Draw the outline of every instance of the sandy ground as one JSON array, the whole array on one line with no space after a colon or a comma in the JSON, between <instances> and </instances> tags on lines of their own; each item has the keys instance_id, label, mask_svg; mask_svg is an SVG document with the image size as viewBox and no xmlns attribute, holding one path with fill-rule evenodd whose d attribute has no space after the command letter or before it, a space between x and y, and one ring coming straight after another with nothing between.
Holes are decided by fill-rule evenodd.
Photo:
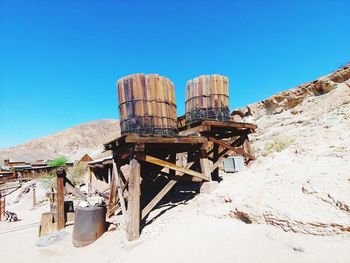
<instances>
[{"instance_id":1,"label":"sandy ground","mask_svg":"<svg viewBox=\"0 0 350 263\"><path fill-rule=\"evenodd\" d=\"M42 212L49 209L47 205L28 212L26 218L16 223L0 222L0 243L2 259L17 262L24 260L28 262L62 262L67 261L74 262L141 262L191 262L195 261L212 262L332 262L350 262L350 238L345 236L326 237L284 232L280 229L269 225L262 225L246 224L229 216L215 216L219 213L211 214L203 212L203 203L206 203L212 194L203 194L197 196L186 204L180 204L170 209L165 205L152 212L148 220L156 219L144 228L141 239L135 242L126 241L122 225L115 231L106 232L103 236L94 243L84 248L74 248L71 241L73 225L63 230L69 234L64 239L46 247L35 246L38 239L38 226L32 226L16 231L10 231L37 222ZM28 206L10 205L8 208L19 213L30 206L31 196L29 192L22 202ZM168 211L157 217L163 210Z\"/></svg>"}]
</instances>

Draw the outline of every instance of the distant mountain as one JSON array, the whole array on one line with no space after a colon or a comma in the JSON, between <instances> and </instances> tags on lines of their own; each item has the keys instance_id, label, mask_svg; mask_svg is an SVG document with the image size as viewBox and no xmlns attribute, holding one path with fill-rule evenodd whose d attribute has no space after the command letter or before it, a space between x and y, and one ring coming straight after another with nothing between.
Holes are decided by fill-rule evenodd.
<instances>
[{"instance_id":1,"label":"distant mountain","mask_svg":"<svg viewBox=\"0 0 350 263\"><path fill-rule=\"evenodd\" d=\"M41 159L51 159L60 156L66 156L70 160L76 160L81 158L86 153L92 156L99 156L103 148L103 143L110 141L120 135L120 128L118 120L98 120L79 125L51 135L30 141L26 143L13 147L7 148L0 148L0 162L2 163L4 159L9 159L15 161L23 161L32 162Z\"/></svg>"}]
</instances>

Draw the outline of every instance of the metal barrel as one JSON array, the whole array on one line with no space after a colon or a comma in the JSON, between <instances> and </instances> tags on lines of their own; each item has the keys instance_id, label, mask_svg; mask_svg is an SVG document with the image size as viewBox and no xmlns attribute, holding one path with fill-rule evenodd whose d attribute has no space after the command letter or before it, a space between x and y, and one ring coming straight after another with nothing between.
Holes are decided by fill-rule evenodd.
<instances>
[{"instance_id":1,"label":"metal barrel","mask_svg":"<svg viewBox=\"0 0 350 263\"><path fill-rule=\"evenodd\" d=\"M175 96L173 83L168 78L155 74L148 74L148 75L140 73L127 76L122 78L117 81L117 88L118 96L121 132L122 134L129 133L135 133L149 135L176 135L177 131L177 117Z\"/></svg>"},{"instance_id":2,"label":"metal barrel","mask_svg":"<svg viewBox=\"0 0 350 263\"><path fill-rule=\"evenodd\" d=\"M72 242L75 247L82 247L87 245L97 240L106 230L106 207L87 207L83 208L78 206L75 211L74 225L73 230Z\"/></svg>"},{"instance_id":3,"label":"metal barrel","mask_svg":"<svg viewBox=\"0 0 350 263\"><path fill-rule=\"evenodd\" d=\"M186 86L186 113L185 115L186 123L191 123L202 120L219 120L221 121L230 119L228 87L229 85L229 81L227 77L222 75L215 74L211 75L202 75L193 79L187 81Z\"/></svg>"}]
</instances>

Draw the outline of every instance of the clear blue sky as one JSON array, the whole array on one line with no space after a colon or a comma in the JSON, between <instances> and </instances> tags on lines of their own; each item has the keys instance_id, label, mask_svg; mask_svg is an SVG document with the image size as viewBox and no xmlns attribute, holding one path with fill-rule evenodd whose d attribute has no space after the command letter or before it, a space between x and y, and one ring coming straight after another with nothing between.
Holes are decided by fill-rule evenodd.
<instances>
[{"instance_id":1,"label":"clear blue sky","mask_svg":"<svg viewBox=\"0 0 350 263\"><path fill-rule=\"evenodd\" d=\"M0 66L0 147L8 147L82 123L98 119L118 118L117 101L115 83L118 78L130 73L159 73L174 81L179 115L184 114L185 81L201 74L220 73L228 76L230 80L230 109L261 100L275 93L314 79L330 72L350 60L350 1L219 1L134 1L62 0L58 1L40 0L30 1L0 0L1 17Z\"/></svg>"}]
</instances>

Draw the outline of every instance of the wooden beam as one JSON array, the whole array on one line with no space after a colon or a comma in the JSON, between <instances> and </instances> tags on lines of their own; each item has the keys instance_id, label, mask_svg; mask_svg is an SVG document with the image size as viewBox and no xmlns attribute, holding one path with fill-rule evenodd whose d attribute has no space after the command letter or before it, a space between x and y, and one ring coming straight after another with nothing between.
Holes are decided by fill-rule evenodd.
<instances>
[{"instance_id":1,"label":"wooden beam","mask_svg":"<svg viewBox=\"0 0 350 263\"><path fill-rule=\"evenodd\" d=\"M73 186L67 178L65 180L65 187L68 192L70 192L77 197L82 200L86 201L87 198L86 197L81 191Z\"/></svg>"},{"instance_id":2,"label":"wooden beam","mask_svg":"<svg viewBox=\"0 0 350 263\"><path fill-rule=\"evenodd\" d=\"M203 121L202 125L207 125L213 127L232 128L236 128L241 129L246 128L253 129L253 130L257 129L257 125L250 123L237 122L229 121L215 121L205 120L207 121Z\"/></svg>"},{"instance_id":3,"label":"wooden beam","mask_svg":"<svg viewBox=\"0 0 350 263\"><path fill-rule=\"evenodd\" d=\"M127 226L127 214L125 201L123 193L125 188L126 188L126 185L123 186L122 183L122 179L121 181L120 175L118 171L117 166L115 162L113 162L113 168L114 174L112 174L116 177L117 189L119 201L123 216L124 220L125 226Z\"/></svg>"},{"instance_id":4,"label":"wooden beam","mask_svg":"<svg viewBox=\"0 0 350 263\"><path fill-rule=\"evenodd\" d=\"M207 181L209 179L200 173L183 167L177 165L148 155L145 155L143 159L140 159L140 160L148 162L154 164L171 169L177 171L182 172L189 175L203 179Z\"/></svg>"},{"instance_id":5,"label":"wooden beam","mask_svg":"<svg viewBox=\"0 0 350 263\"><path fill-rule=\"evenodd\" d=\"M139 238L140 232L140 221L141 217L140 212L140 164L137 159L133 158L130 162L130 174L129 181L128 209L127 213L128 219L127 226L128 240L131 241Z\"/></svg>"},{"instance_id":6,"label":"wooden beam","mask_svg":"<svg viewBox=\"0 0 350 263\"><path fill-rule=\"evenodd\" d=\"M211 181L211 170L210 170L208 158L207 151L206 149L200 149L200 163L202 174L202 175L208 179L205 180L210 181Z\"/></svg>"},{"instance_id":7,"label":"wooden beam","mask_svg":"<svg viewBox=\"0 0 350 263\"><path fill-rule=\"evenodd\" d=\"M231 146L231 145L227 143L217 139L213 137L208 137L209 140L215 143L220 145L225 148L231 150L244 156L250 159L254 160L255 158L255 157L248 153L243 149Z\"/></svg>"},{"instance_id":8,"label":"wooden beam","mask_svg":"<svg viewBox=\"0 0 350 263\"><path fill-rule=\"evenodd\" d=\"M172 188L176 183L178 181L174 180L170 180L164 188L152 199L142 211L142 215L141 218L144 219L149 213L159 202ZM186 164L185 168L189 169L195 162L190 162ZM182 172L178 172L177 176L182 176L185 174Z\"/></svg>"},{"instance_id":9,"label":"wooden beam","mask_svg":"<svg viewBox=\"0 0 350 263\"><path fill-rule=\"evenodd\" d=\"M170 180L160 192L152 199L142 211L142 213L141 218L144 219L149 213L159 202L172 188L172 187L178 182L174 180Z\"/></svg>"},{"instance_id":10,"label":"wooden beam","mask_svg":"<svg viewBox=\"0 0 350 263\"><path fill-rule=\"evenodd\" d=\"M116 167L115 169L114 164L113 162L113 167L111 172L112 172L111 178L108 179L112 180L108 183L110 183L110 191L109 196L108 211L107 216L109 217L112 215L111 210L115 205L117 200L116 195L117 190L116 181ZM110 168L108 168L109 173L108 174L110 178Z\"/></svg>"},{"instance_id":11,"label":"wooden beam","mask_svg":"<svg viewBox=\"0 0 350 263\"><path fill-rule=\"evenodd\" d=\"M207 138L195 136L191 137L178 137L180 136L174 137L161 137L153 136L155 137L147 136L142 136L131 134L126 136L125 141L127 143L154 143L165 144L169 143L190 144L201 144L207 142Z\"/></svg>"}]
</instances>

